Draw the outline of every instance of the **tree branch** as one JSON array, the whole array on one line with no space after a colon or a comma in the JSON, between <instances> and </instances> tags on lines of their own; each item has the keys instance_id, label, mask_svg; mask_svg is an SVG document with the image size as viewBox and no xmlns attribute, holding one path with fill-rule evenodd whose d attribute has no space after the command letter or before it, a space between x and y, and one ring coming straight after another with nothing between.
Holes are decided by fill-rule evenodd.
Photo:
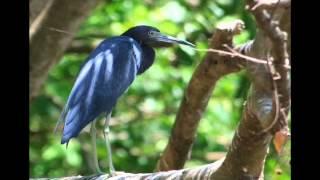
<instances>
[{"instance_id":1,"label":"tree branch","mask_svg":"<svg viewBox=\"0 0 320 180\"><path fill-rule=\"evenodd\" d=\"M41 12L41 17L38 17L36 21L32 25L30 29L30 90L30 94L29 98L30 102L39 92L41 86L45 80L47 76L49 69L62 57L63 53L73 38L73 36L64 34L49 30L49 28L53 28L60 29L67 31L73 34L77 31L81 23L88 15L90 11L97 5L100 0L74 0L70 1L60 0L55 0L49 8L45 11Z\"/></svg>"},{"instance_id":2,"label":"tree branch","mask_svg":"<svg viewBox=\"0 0 320 180\"><path fill-rule=\"evenodd\" d=\"M162 156L158 162L156 170L163 171L174 169L182 169L187 158L195 138L197 128L202 115L206 108L211 95L217 81L223 76L240 70L237 64L237 61L232 61L228 56L220 56L220 54L208 52L204 59L196 69L191 79L187 88L174 124L169 141ZM238 33L239 23L243 22L238 22L225 27L218 27L218 30L214 34L210 46L215 49L225 49L223 45L227 44L232 48L232 38L235 33Z\"/></svg>"},{"instance_id":3,"label":"tree branch","mask_svg":"<svg viewBox=\"0 0 320 180\"><path fill-rule=\"evenodd\" d=\"M196 178L205 179L211 179L212 174L214 173L221 164L223 160L224 159L217 161L214 163L194 168L185 169L160 172L150 173L144 173L134 174L130 173L118 172L117 171L116 176L111 177L110 175L106 174L101 175L83 176L75 176L59 178L41 178L41 179L42 180L53 180L53 179L57 180L61 179L62 180L102 180L106 179L111 180L135 179L133 180L142 179L155 180L176 179L198 179ZM40 179L33 179L29 179L32 180L40 180Z\"/></svg>"},{"instance_id":4,"label":"tree branch","mask_svg":"<svg viewBox=\"0 0 320 180\"><path fill-rule=\"evenodd\" d=\"M283 123L279 120L281 116L275 117L280 108L276 108L276 102L279 101L282 108L284 104L287 106L290 99L288 92L289 92L288 83L289 79L287 77L288 70L285 62L289 62L289 58L287 52L286 42L281 33L278 26L275 26L271 20L267 21L262 13L264 10L258 7L253 13L257 20L258 25L260 29L254 41L243 46L238 49L241 52L260 59L269 59L272 53L275 60L273 61L275 68L269 63L267 65L248 62L246 67L250 78L252 82L252 86L245 107L242 120L236 132L226 158L222 165L213 175L213 179L225 180L232 179L263 179L263 171L264 163L268 150L269 144L273 136L269 131L265 131L269 126L272 133L287 126L287 122ZM290 10L283 13L276 12L277 17L288 19ZM275 73L279 71L282 81L273 79ZM281 94L278 97L274 92ZM272 125L275 118L275 126ZM252 2L251 6L256 5ZM282 75L281 71L285 73Z\"/></svg>"},{"instance_id":5,"label":"tree branch","mask_svg":"<svg viewBox=\"0 0 320 180\"><path fill-rule=\"evenodd\" d=\"M290 101L289 78L289 70L283 67L290 64L287 44L288 40L288 32L283 31L279 25L282 18L288 20L290 10L276 9L272 10L278 14L275 17L266 10L262 8L257 9L252 11L252 13L255 17L257 24L265 38L269 38L270 44L264 49L268 49L268 53L266 57L273 61L272 65L269 66L270 70L267 72L259 72L260 75L264 73L267 77L269 74L269 78L264 80L271 82L271 88L274 93L272 98L274 103L273 108L274 114L280 114L280 116L276 119L269 118L265 124L267 125L264 131L266 132L270 130L273 134L278 131L282 129L287 129L287 117L290 107ZM248 1L250 7L254 5L254 1ZM255 86L258 87L257 83L262 83L256 80ZM252 74L257 75L256 72ZM278 101L278 108L276 105ZM284 25L282 20L282 25Z\"/></svg>"},{"instance_id":6,"label":"tree branch","mask_svg":"<svg viewBox=\"0 0 320 180\"><path fill-rule=\"evenodd\" d=\"M50 7L53 1L54 0L30 0L29 3L30 7L29 12L29 26L33 25L32 24L42 11L46 11L46 9Z\"/></svg>"}]
</instances>

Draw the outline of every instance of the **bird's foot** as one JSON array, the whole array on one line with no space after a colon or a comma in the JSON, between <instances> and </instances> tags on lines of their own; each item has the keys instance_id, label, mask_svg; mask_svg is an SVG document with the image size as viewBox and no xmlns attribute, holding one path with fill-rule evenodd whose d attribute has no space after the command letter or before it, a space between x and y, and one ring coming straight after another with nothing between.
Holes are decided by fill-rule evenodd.
<instances>
[{"instance_id":1,"label":"bird's foot","mask_svg":"<svg viewBox=\"0 0 320 180\"><path fill-rule=\"evenodd\" d=\"M96 174L99 175L101 175L106 174L106 173L102 171L99 169L100 170L96 170Z\"/></svg>"},{"instance_id":2,"label":"bird's foot","mask_svg":"<svg viewBox=\"0 0 320 180\"><path fill-rule=\"evenodd\" d=\"M117 173L114 168L112 163L111 165L110 163L109 172L110 176L112 177L117 175Z\"/></svg>"},{"instance_id":3,"label":"bird's foot","mask_svg":"<svg viewBox=\"0 0 320 180\"><path fill-rule=\"evenodd\" d=\"M109 177L112 177L123 174L124 173L126 172L120 171L116 171L112 170L114 171L110 171L109 175L111 176Z\"/></svg>"}]
</instances>

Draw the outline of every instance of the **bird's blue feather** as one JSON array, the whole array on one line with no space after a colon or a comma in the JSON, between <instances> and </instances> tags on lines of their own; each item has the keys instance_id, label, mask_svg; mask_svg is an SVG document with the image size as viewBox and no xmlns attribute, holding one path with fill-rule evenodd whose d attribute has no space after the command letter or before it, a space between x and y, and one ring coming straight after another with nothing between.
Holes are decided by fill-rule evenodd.
<instances>
[{"instance_id":1,"label":"bird's blue feather","mask_svg":"<svg viewBox=\"0 0 320 180\"><path fill-rule=\"evenodd\" d=\"M81 130L91 122L98 116L103 113L110 113L117 100L126 90L133 81L138 73L143 60L143 56L140 44L131 38L124 36L118 36L105 40L92 52L83 66L79 74L73 87L61 117L64 123L63 134L61 142L63 144L67 142L72 138L78 136Z\"/></svg>"}]
</instances>

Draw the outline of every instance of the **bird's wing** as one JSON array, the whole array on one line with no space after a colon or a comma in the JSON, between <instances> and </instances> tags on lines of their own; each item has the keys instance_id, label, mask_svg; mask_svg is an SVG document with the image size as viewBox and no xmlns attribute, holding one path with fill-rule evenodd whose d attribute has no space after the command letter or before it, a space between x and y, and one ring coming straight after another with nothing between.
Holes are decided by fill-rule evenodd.
<instances>
[{"instance_id":1,"label":"bird's wing","mask_svg":"<svg viewBox=\"0 0 320 180\"><path fill-rule=\"evenodd\" d=\"M133 81L138 71L141 60L141 50L139 46L132 38L126 37L115 37L107 40L101 43L92 53L82 68L73 87L65 107L61 116L61 121L64 122L63 135L61 142L63 144L79 134L81 130L103 112L109 113L111 111L117 100L125 91Z\"/></svg>"}]
</instances>

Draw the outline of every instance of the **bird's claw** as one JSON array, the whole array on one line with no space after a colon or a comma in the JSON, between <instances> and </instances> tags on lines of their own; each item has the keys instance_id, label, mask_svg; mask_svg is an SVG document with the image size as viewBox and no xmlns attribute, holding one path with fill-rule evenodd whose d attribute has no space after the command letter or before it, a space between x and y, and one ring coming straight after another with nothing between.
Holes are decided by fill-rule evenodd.
<instances>
[{"instance_id":1,"label":"bird's claw","mask_svg":"<svg viewBox=\"0 0 320 180\"><path fill-rule=\"evenodd\" d=\"M126 172L120 171L110 171L110 175L109 173L110 177L112 177L123 174L124 173Z\"/></svg>"}]
</instances>

